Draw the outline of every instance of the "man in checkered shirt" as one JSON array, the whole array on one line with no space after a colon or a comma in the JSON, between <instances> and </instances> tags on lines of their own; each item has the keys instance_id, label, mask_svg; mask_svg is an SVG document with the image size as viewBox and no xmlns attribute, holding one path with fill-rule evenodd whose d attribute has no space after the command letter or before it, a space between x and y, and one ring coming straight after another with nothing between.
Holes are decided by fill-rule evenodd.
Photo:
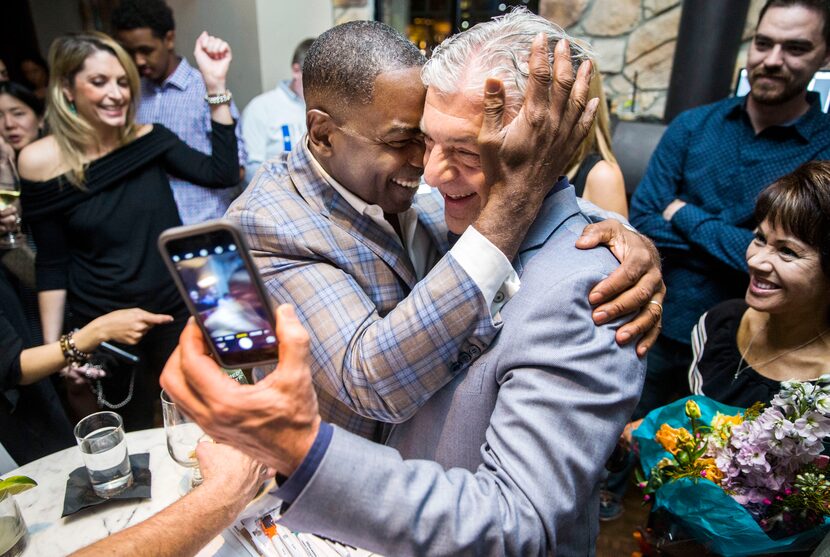
<instances>
[{"instance_id":1,"label":"man in checkered shirt","mask_svg":"<svg viewBox=\"0 0 830 557\"><path fill-rule=\"evenodd\" d=\"M186 58L178 56L175 51L175 24L172 11L162 0L122 0L112 15L112 24L117 40L131 54L141 76L141 97L136 120L141 123L160 123L173 132L191 147L206 154L211 154L210 134L211 130L209 106L205 99L206 94L221 94L225 91L207 91L199 71L191 66ZM240 188L210 189L170 176L170 183L182 222L190 225L222 216L233 199L239 194ZM239 124L236 128L240 165L243 170L247 156ZM231 112L235 120L239 121L239 111L231 100ZM240 170L240 181L245 173Z\"/></svg>"}]
</instances>

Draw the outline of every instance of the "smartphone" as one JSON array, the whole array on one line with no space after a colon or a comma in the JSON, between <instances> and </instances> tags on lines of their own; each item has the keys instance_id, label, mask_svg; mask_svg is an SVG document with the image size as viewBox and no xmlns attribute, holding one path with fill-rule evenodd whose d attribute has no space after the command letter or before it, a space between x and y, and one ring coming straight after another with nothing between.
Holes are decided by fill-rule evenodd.
<instances>
[{"instance_id":1,"label":"smartphone","mask_svg":"<svg viewBox=\"0 0 830 557\"><path fill-rule=\"evenodd\" d=\"M277 346L274 311L242 235L232 222L220 219L194 225L171 228L161 234L158 241L160 251L187 306L199 325L217 361L225 368L253 367L277 361Z\"/></svg>"}]
</instances>

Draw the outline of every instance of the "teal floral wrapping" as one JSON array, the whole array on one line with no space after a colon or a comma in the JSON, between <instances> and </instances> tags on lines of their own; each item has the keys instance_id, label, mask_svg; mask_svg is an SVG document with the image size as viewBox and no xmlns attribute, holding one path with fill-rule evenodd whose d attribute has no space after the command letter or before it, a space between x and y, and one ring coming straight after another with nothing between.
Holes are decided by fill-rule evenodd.
<instances>
[{"instance_id":1,"label":"teal floral wrapping","mask_svg":"<svg viewBox=\"0 0 830 557\"><path fill-rule=\"evenodd\" d=\"M750 512L714 483L702 478L698 480L685 478L663 484L655 494L654 510L663 508L677 519L690 535L713 551L727 557L735 557L787 551L806 550L816 545L830 530L830 519L825 519L824 524L801 533L780 539L772 539L761 527ZM691 396L654 410L648 414L633 435L639 450L641 467L647 478L654 466L663 458L673 456L653 438L664 422L674 428L689 427L689 420L685 413L686 400L692 399L700 406L702 421L709 424L717 412L728 415L734 415L745 410L719 403L704 396Z\"/></svg>"}]
</instances>

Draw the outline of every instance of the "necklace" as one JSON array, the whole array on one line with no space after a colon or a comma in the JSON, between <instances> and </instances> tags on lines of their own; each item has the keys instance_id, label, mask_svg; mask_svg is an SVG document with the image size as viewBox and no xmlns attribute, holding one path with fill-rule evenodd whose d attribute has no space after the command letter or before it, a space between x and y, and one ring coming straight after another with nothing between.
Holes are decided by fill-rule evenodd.
<instances>
[{"instance_id":1,"label":"necklace","mask_svg":"<svg viewBox=\"0 0 830 557\"><path fill-rule=\"evenodd\" d=\"M775 361L786 355L793 353L811 344L822 337L826 333L830 330L830 326L807 341L793 348L783 352L765 361L755 364L755 368L759 368ZM745 362L754 341L760 333L766 329L766 324L751 337L745 352L741 353L739 347L738 350L741 356L733 378L733 382L738 379L742 372L753 366L748 363L742 367L741 364Z\"/></svg>"}]
</instances>

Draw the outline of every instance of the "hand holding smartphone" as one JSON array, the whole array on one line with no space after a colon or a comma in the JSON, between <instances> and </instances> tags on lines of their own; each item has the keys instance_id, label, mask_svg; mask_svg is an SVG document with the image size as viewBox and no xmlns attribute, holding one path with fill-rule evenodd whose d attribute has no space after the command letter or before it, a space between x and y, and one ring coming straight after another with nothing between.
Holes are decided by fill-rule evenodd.
<instances>
[{"instance_id":1,"label":"hand holding smartphone","mask_svg":"<svg viewBox=\"0 0 830 557\"><path fill-rule=\"evenodd\" d=\"M277 343L275 330L274 311L241 233L230 221L220 219L195 225L171 228L162 233L158 242L161 253L185 302L205 336L217 361L225 368L252 367L277 361Z\"/></svg>"}]
</instances>

